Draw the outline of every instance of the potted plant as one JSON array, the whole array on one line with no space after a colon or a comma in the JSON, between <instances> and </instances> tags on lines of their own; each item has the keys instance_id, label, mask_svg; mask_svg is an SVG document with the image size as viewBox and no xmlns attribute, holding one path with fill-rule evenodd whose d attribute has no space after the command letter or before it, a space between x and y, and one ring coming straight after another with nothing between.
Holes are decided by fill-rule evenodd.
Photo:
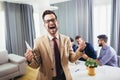
<instances>
[{"instance_id":1,"label":"potted plant","mask_svg":"<svg viewBox=\"0 0 120 80\"><path fill-rule=\"evenodd\" d=\"M96 74L95 69L98 65L98 63L96 62L97 61L91 58L88 58L85 63L86 66L88 71L88 75L93 76Z\"/></svg>"}]
</instances>

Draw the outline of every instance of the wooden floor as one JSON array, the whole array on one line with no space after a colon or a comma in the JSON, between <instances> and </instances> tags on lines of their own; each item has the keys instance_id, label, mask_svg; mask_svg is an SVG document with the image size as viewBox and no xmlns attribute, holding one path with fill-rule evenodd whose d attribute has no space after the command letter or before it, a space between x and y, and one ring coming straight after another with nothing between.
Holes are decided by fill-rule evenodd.
<instances>
[{"instance_id":1,"label":"wooden floor","mask_svg":"<svg viewBox=\"0 0 120 80\"><path fill-rule=\"evenodd\" d=\"M36 69L31 68L28 66L27 65L27 70L25 74L24 75L17 78L14 80L36 80L36 78L38 70Z\"/></svg>"}]
</instances>

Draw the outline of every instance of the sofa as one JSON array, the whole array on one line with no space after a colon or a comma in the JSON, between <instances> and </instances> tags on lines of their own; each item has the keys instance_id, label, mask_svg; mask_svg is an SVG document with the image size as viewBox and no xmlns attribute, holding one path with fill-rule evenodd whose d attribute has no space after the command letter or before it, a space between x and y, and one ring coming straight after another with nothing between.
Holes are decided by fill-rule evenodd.
<instances>
[{"instance_id":1,"label":"sofa","mask_svg":"<svg viewBox=\"0 0 120 80\"><path fill-rule=\"evenodd\" d=\"M5 50L6 51L0 51L0 80L7 80L12 79L13 80L15 77L20 76L24 74L25 74L26 70L26 59L24 57L14 54L7 54L9 53Z\"/></svg>"}]
</instances>

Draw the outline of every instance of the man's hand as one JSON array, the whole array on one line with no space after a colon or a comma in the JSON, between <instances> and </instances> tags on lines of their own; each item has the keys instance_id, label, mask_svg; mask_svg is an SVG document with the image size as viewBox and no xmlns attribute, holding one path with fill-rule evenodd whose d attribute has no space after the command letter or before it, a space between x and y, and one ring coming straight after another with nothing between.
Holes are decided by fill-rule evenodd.
<instances>
[{"instance_id":1,"label":"man's hand","mask_svg":"<svg viewBox=\"0 0 120 80\"><path fill-rule=\"evenodd\" d=\"M102 66L101 62L97 59L96 58L96 62L101 66Z\"/></svg>"},{"instance_id":2,"label":"man's hand","mask_svg":"<svg viewBox=\"0 0 120 80\"><path fill-rule=\"evenodd\" d=\"M89 57L85 54L83 54L82 57L87 60Z\"/></svg>"},{"instance_id":3,"label":"man's hand","mask_svg":"<svg viewBox=\"0 0 120 80\"><path fill-rule=\"evenodd\" d=\"M84 41L82 41L78 46L78 50L81 51L83 51L85 49L86 45Z\"/></svg>"},{"instance_id":4,"label":"man's hand","mask_svg":"<svg viewBox=\"0 0 120 80\"><path fill-rule=\"evenodd\" d=\"M33 54L31 50L27 49L25 55L25 59L26 57L27 61L31 62L33 58Z\"/></svg>"}]
</instances>

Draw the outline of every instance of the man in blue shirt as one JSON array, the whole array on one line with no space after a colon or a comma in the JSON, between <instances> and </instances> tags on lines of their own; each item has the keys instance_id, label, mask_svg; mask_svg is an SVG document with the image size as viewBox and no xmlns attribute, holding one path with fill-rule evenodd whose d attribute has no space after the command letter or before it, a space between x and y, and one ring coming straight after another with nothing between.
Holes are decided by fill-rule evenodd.
<instances>
[{"instance_id":1,"label":"man in blue shirt","mask_svg":"<svg viewBox=\"0 0 120 80\"><path fill-rule=\"evenodd\" d=\"M84 50L82 51L85 53L79 60L85 61L89 58L97 59L95 58L97 58L97 54L93 47L90 43L84 41L81 36L79 36L79 35L75 37L76 42L79 44L82 44L80 43L85 42L86 46Z\"/></svg>"},{"instance_id":2,"label":"man in blue shirt","mask_svg":"<svg viewBox=\"0 0 120 80\"><path fill-rule=\"evenodd\" d=\"M108 36L107 38L107 36L103 34L104 35L101 35L97 36L98 40L98 43L100 47L102 47L100 51L100 54L97 60L98 64L101 65L107 65L116 67L117 65L117 56L116 52L112 47L107 45Z\"/></svg>"}]
</instances>

